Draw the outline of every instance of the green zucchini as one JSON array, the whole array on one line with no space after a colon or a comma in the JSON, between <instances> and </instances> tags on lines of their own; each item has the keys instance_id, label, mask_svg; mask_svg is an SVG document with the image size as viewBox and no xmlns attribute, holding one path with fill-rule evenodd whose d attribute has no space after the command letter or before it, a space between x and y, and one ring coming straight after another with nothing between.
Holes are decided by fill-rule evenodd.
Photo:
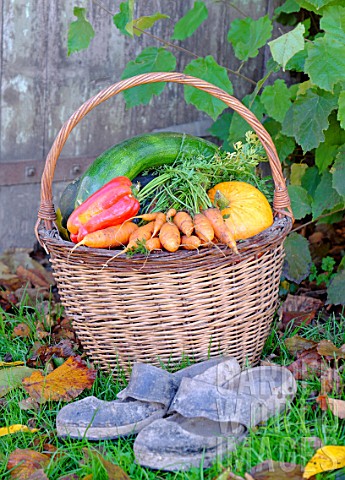
<instances>
[{"instance_id":1,"label":"green zucchini","mask_svg":"<svg viewBox=\"0 0 345 480\"><path fill-rule=\"evenodd\" d=\"M61 212L61 226L66 228L68 218L74 209L84 201L92 194L113 178L119 176L126 176L133 181L141 172L166 164L172 164L180 153L200 155L211 158L218 149L217 145L203 139L191 135L171 132L158 132L160 133L144 134L130 138L108 149L95 159L82 176L70 183L63 192L58 205Z\"/></svg>"},{"instance_id":2,"label":"green zucchini","mask_svg":"<svg viewBox=\"0 0 345 480\"><path fill-rule=\"evenodd\" d=\"M180 153L185 153L189 155L196 155L200 154L206 157L212 157L218 148L215 144L197 137L185 134L170 132L159 132L161 133L143 134L126 140L119 144L112 147L100 155L84 173L81 177L76 198L75 206L80 205L84 201L93 193L113 178L119 176L126 176L132 180L143 171L155 168L164 164L172 164Z\"/></svg>"}]
</instances>

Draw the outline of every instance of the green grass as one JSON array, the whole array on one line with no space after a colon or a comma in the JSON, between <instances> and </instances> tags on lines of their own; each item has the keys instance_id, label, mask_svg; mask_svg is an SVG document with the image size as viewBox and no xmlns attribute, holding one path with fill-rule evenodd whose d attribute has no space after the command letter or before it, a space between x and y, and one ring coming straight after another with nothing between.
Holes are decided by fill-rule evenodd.
<instances>
[{"instance_id":1,"label":"green grass","mask_svg":"<svg viewBox=\"0 0 345 480\"><path fill-rule=\"evenodd\" d=\"M316 451L308 442L308 437L320 437L325 445L345 445L345 421L337 418L330 412L322 412L315 402L315 398L320 390L320 379L311 376L307 381L298 382L298 392L295 399L284 414L270 419L266 424L258 426L251 431L244 442L233 452L215 462L213 466L207 470L195 469L182 473L157 472L135 465L132 447L134 437L110 441L90 442L86 440L61 440L56 437L55 424L56 415L65 403L51 402L44 405L37 411L19 409L19 403L28 396L23 388L13 389L5 398L5 404L0 403L0 427L19 423L34 426L40 430L36 433L19 433L0 437L0 479L9 479L10 475L7 469L8 456L17 448L26 448L41 451L44 443L50 443L58 448L45 471L50 480L57 480L61 475L75 474L81 479L92 473L95 480L107 479L107 473L96 456L86 455L85 451L99 450L107 460L119 465L132 479L212 479L221 473L224 468L230 467L233 472L242 476L258 463L268 459L305 465ZM23 303L15 314L0 313L0 361L7 354L11 354L14 360L26 360L35 338L35 322L44 320L44 312L40 306L26 308ZM284 346L284 339L296 334L315 340L330 339L338 348L345 343L345 317L336 318L332 314L327 318L321 317L315 320L312 325L290 329L282 335L274 326L263 350L263 358L273 352L276 356L273 361L282 365L290 364L293 359ZM112 376L100 371L91 391L85 391L79 398L92 394L104 400L112 400L125 383L123 379L115 381ZM23 322L28 323L33 333L29 338L24 339L11 337L15 325ZM318 474L317 479L335 479L340 471Z\"/></svg>"}]
</instances>

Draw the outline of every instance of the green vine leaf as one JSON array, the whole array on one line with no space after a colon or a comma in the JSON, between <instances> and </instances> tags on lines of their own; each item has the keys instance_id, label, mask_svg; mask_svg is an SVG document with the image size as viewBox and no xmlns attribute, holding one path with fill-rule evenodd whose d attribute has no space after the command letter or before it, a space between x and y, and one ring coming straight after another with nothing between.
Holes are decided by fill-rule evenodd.
<instances>
[{"instance_id":1,"label":"green vine leaf","mask_svg":"<svg viewBox=\"0 0 345 480\"><path fill-rule=\"evenodd\" d=\"M323 173L333 162L335 158L336 154L338 150L338 145L330 145L326 142L322 142L315 151L315 162L318 168L320 173Z\"/></svg>"},{"instance_id":2,"label":"green vine leaf","mask_svg":"<svg viewBox=\"0 0 345 480\"><path fill-rule=\"evenodd\" d=\"M239 141L243 141L245 138L245 134L248 130L252 130L252 128L244 118L238 114L239 113L234 112L230 126L229 133L228 141L231 145ZM262 121L264 116L265 110L262 104L259 96L257 96L254 101L251 105L250 109L253 114L257 117L260 122ZM242 103L249 108L249 104L251 101L251 95L247 95L242 99Z\"/></svg>"},{"instance_id":3,"label":"green vine leaf","mask_svg":"<svg viewBox=\"0 0 345 480\"><path fill-rule=\"evenodd\" d=\"M288 61L298 52L304 49L304 38L305 28L303 24L299 23L296 28L272 41L268 43L274 60L282 66L283 70L285 70Z\"/></svg>"},{"instance_id":4,"label":"green vine leaf","mask_svg":"<svg viewBox=\"0 0 345 480\"><path fill-rule=\"evenodd\" d=\"M272 23L268 16L265 16L255 20L249 17L242 19L236 19L231 23L229 32L228 33L228 41L232 43L236 57L244 61L257 56L259 49L265 45L267 41L271 36L273 27Z\"/></svg>"},{"instance_id":5,"label":"green vine leaf","mask_svg":"<svg viewBox=\"0 0 345 480\"><path fill-rule=\"evenodd\" d=\"M218 118L211 126L207 131L213 136L220 139L223 143L223 149L227 151L232 148L228 143L228 138L229 130L233 114L233 112L225 111Z\"/></svg>"},{"instance_id":6,"label":"green vine leaf","mask_svg":"<svg viewBox=\"0 0 345 480\"><path fill-rule=\"evenodd\" d=\"M332 181L332 175L327 169L323 174L320 182L315 191L314 197L312 205L312 209L313 219L315 219L321 215L325 213L330 212L337 207L342 205L344 201L337 191L333 188Z\"/></svg>"},{"instance_id":7,"label":"green vine leaf","mask_svg":"<svg viewBox=\"0 0 345 480\"><path fill-rule=\"evenodd\" d=\"M211 55L206 57L194 60L189 63L184 70L184 74L195 76L211 83L221 88L231 95L233 92L233 87L231 82L228 77L226 69L218 64ZM200 110L205 112L215 120L223 111L227 107L225 103L209 94L196 89L194 87L184 86L184 96L187 103L193 105Z\"/></svg>"},{"instance_id":8,"label":"green vine leaf","mask_svg":"<svg viewBox=\"0 0 345 480\"><path fill-rule=\"evenodd\" d=\"M285 69L299 72L304 72L304 68L305 62L307 58L308 52L306 44L304 48L304 49L298 52L287 62Z\"/></svg>"},{"instance_id":9,"label":"green vine leaf","mask_svg":"<svg viewBox=\"0 0 345 480\"><path fill-rule=\"evenodd\" d=\"M345 43L345 7L338 6L331 6L325 9L322 17L320 20L320 28L332 36L332 38L340 42Z\"/></svg>"},{"instance_id":10,"label":"green vine leaf","mask_svg":"<svg viewBox=\"0 0 345 480\"><path fill-rule=\"evenodd\" d=\"M264 122L264 126L268 132L271 136L274 144L277 150L278 156L281 161L284 161L288 156L292 154L296 146L294 139L286 136L281 133L281 124L270 118Z\"/></svg>"},{"instance_id":11,"label":"green vine leaf","mask_svg":"<svg viewBox=\"0 0 345 480\"><path fill-rule=\"evenodd\" d=\"M339 121L342 128L345 129L345 90L344 90L340 93L338 101L338 113L337 117Z\"/></svg>"},{"instance_id":12,"label":"green vine leaf","mask_svg":"<svg viewBox=\"0 0 345 480\"><path fill-rule=\"evenodd\" d=\"M307 190L309 194L312 198L315 196L315 191L321 180L321 176L320 175L317 166L307 167L306 171L301 180L301 186Z\"/></svg>"},{"instance_id":13,"label":"green vine leaf","mask_svg":"<svg viewBox=\"0 0 345 480\"><path fill-rule=\"evenodd\" d=\"M294 185L288 185L288 192L290 197L292 210L295 218L298 220L303 219L307 215L311 214L311 199L308 193L302 186Z\"/></svg>"},{"instance_id":14,"label":"green vine leaf","mask_svg":"<svg viewBox=\"0 0 345 480\"><path fill-rule=\"evenodd\" d=\"M290 101L291 94L284 80L278 79L270 86L266 86L261 95L261 101L266 109L268 115L274 119L279 122L283 121L285 116L291 105L291 99Z\"/></svg>"},{"instance_id":15,"label":"green vine leaf","mask_svg":"<svg viewBox=\"0 0 345 480\"><path fill-rule=\"evenodd\" d=\"M302 177L303 177L305 173L309 166L303 163L295 163L291 165L290 178L290 184L292 185L296 185L301 186Z\"/></svg>"},{"instance_id":16,"label":"green vine leaf","mask_svg":"<svg viewBox=\"0 0 345 480\"><path fill-rule=\"evenodd\" d=\"M297 143L302 147L304 152L309 151L317 147L320 143L324 141L325 137L323 132L328 128L329 124L328 115L337 107L337 100L332 94L323 91L317 92L309 89L306 94L299 96L290 108L285 117L282 127L282 131L285 135L294 137Z\"/></svg>"},{"instance_id":17,"label":"green vine leaf","mask_svg":"<svg viewBox=\"0 0 345 480\"><path fill-rule=\"evenodd\" d=\"M172 53L162 48L148 47L139 54L134 61L128 62L122 74L121 79L125 79L140 74L152 72L166 72L173 71L176 66L176 58ZM123 92L125 97L126 105L129 108L141 104L148 104L154 95L159 95L164 89L165 85L164 81L156 83L138 86Z\"/></svg>"},{"instance_id":18,"label":"green vine leaf","mask_svg":"<svg viewBox=\"0 0 345 480\"><path fill-rule=\"evenodd\" d=\"M167 15L159 13L161 12L157 12L150 16L143 16L136 19L134 19L126 25L126 29L133 32L136 36L140 36L144 33L136 29L138 28L141 30L145 30L151 28L155 23L161 19L171 18Z\"/></svg>"},{"instance_id":19,"label":"green vine leaf","mask_svg":"<svg viewBox=\"0 0 345 480\"><path fill-rule=\"evenodd\" d=\"M314 85L316 85L325 90L332 91L335 84L342 81L345 81L345 44L334 40L330 35L326 34L324 37L318 38L308 47L308 56L305 63L305 71L310 77Z\"/></svg>"},{"instance_id":20,"label":"green vine leaf","mask_svg":"<svg viewBox=\"0 0 345 480\"><path fill-rule=\"evenodd\" d=\"M70 55L81 50L88 48L91 40L95 35L94 29L90 23L86 19L86 9L84 8L74 7L73 13L78 19L69 25L67 45L68 47L67 55Z\"/></svg>"},{"instance_id":21,"label":"green vine leaf","mask_svg":"<svg viewBox=\"0 0 345 480\"><path fill-rule=\"evenodd\" d=\"M310 255L308 239L293 231L285 240L284 245L286 255L283 270L283 275L290 281L300 283L309 275L312 262L311 253Z\"/></svg>"},{"instance_id":22,"label":"green vine leaf","mask_svg":"<svg viewBox=\"0 0 345 480\"><path fill-rule=\"evenodd\" d=\"M334 164L332 170L333 175L332 178L332 185L339 195L343 197L345 202L345 144L339 150Z\"/></svg>"},{"instance_id":23,"label":"green vine leaf","mask_svg":"<svg viewBox=\"0 0 345 480\"><path fill-rule=\"evenodd\" d=\"M188 11L186 15L181 18L175 25L173 34L171 39L176 40L183 40L191 36L197 29L208 17L208 9L203 1L195 1L193 8Z\"/></svg>"},{"instance_id":24,"label":"green vine leaf","mask_svg":"<svg viewBox=\"0 0 345 480\"><path fill-rule=\"evenodd\" d=\"M344 294L345 288L345 270L343 269L334 275L327 290L327 303L335 305L345 305L345 298Z\"/></svg>"},{"instance_id":25,"label":"green vine leaf","mask_svg":"<svg viewBox=\"0 0 345 480\"><path fill-rule=\"evenodd\" d=\"M287 0L284 4L280 6L275 9L274 14L276 16L280 15L282 13L286 13L286 14L298 12L299 11L301 7L300 6L296 0Z\"/></svg>"},{"instance_id":26,"label":"green vine leaf","mask_svg":"<svg viewBox=\"0 0 345 480\"><path fill-rule=\"evenodd\" d=\"M120 4L120 12L113 16L113 22L115 26L119 29L122 34L133 37L133 29L131 25L133 18L134 0L128 0Z\"/></svg>"},{"instance_id":27,"label":"green vine leaf","mask_svg":"<svg viewBox=\"0 0 345 480\"><path fill-rule=\"evenodd\" d=\"M305 9L313 12L319 15L321 15L323 12L324 7L335 1L333 0L297 0L300 6Z\"/></svg>"}]
</instances>

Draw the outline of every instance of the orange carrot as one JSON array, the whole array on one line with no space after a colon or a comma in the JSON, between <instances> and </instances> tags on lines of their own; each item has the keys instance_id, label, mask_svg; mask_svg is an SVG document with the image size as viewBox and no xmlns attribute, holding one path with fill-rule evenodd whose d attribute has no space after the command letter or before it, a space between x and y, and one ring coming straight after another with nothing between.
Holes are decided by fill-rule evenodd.
<instances>
[{"instance_id":1,"label":"orange carrot","mask_svg":"<svg viewBox=\"0 0 345 480\"><path fill-rule=\"evenodd\" d=\"M173 221L178 228L183 233L188 237L192 235L194 228L193 220L189 214L183 211L178 211L180 212L177 212L173 219Z\"/></svg>"},{"instance_id":2,"label":"orange carrot","mask_svg":"<svg viewBox=\"0 0 345 480\"><path fill-rule=\"evenodd\" d=\"M138 228L133 232L129 238L129 241L127 247L123 253L128 250L132 248L136 248L138 246L138 242L142 241L146 241L151 238L154 226L155 221L152 221Z\"/></svg>"},{"instance_id":3,"label":"orange carrot","mask_svg":"<svg viewBox=\"0 0 345 480\"><path fill-rule=\"evenodd\" d=\"M163 247L169 252L173 252L177 251L180 245L181 241L179 229L176 225L172 223L167 222L162 225L159 234L159 238Z\"/></svg>"},{"instance_id":4,"label":"orange carrot","mask_svg":"<svg viewBox=\"0 0 345 480\"><path fill-rule=\"evenodd\" d=\"M176 214L176 209L172 208L171 208L167 211L166 216L167 221L171 221L172 217L174 217Z\"/></svg>"},{"instance_id":5,"label":"orange carrot","mask_svg":"<svg viewBox=\"0 0 345 480\"><path fill-rule=\"evenodd\" d=\"M234 237L232 233L224 221L221 211L217 208L209 208L203 211L203 212L206 217L210 221L215 233L216 237L223 243L234 250L235 253L238 254L236 243Z\"/></svg>"},{"instance_id":6,"label":"orange carrot","mask_svg":"<svg viewBox=\"0 0 345 480\"><path fill-rule=\"evenodd\" d=\"M143 214L139 216L134 217L134 218L138 218L143 220L147 222L150 222L156 219L159 212L151 212L153 213L149 213Z\"/></svg>"},{"instance_id":7,"label":"orange carrot","mask_svg":"<svg viewBox=\"0 0 345 480\"><path fill-rule=\"evenodd\" d=\"M113 226L90 233L86 235L80 242L76 244L73 250L77 247L81 245L85 245L89 247L98 248L108 248L115 247L127 244L131 235L139 228L135 223L129 222L125 222L120 225Z\"/></svg>"},{"instance_id":8,"label":"orange carrot","mask_svg":"<svg viewBox=\"0 0 345 480\"><path fill-rule=\"evenodd\" d=\"M157 216L154 222L154 226L153 230L152 237L156 236L159 232L162 226L166 221L166 216L164 213L160 212L158 212Z\"/></svg>"},{"instance_id":9,"label":"orange carrot","mask_svg":"<svg viewBox=\"0 0 345 480\"><path fill-rule=\"evenodd\" d=\"M183 249L192 250L200 248L201 242L200 238L194 235L192 235L189 237L188 237L185 235L183 235L181 239L181 246Z\"/></svg>"},{"instance_id":10,"label":"orange carrot","mask_svg":"<svg viewBox=\"0 0 345 480\"><path fill-rule=\"evenodd\" d=\"M161 243L158 237L153 237L149 239L147 239L145 245L146 249L150 252L154 250L160 250L162 247Z\"/></svg>"},{"instance_id":11,"label":"orange carrot","mask_svg":"<svg viewBox=\"0 0 345 480\"><path fill-rule=\"evenodd\" d=\"M196 235L204 242L207 243L211 243L214 238L214 230L210 222L204 214L200 213L194 216L194 227Z\"/></svg>"}]
</instances>

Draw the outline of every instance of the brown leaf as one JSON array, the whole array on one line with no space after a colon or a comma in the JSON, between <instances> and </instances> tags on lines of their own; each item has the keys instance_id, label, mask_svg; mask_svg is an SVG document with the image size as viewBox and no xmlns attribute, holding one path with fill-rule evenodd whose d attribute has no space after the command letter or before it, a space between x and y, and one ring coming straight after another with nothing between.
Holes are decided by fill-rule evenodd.
<instances>
[{"instance_id":1,"label":"brown leaf","mask_svg":"<svg viewBox=\"0 0 345 480\"><path fill-rule=\"evenodd\" d=\"M299 354L305 351L314 348L317 344L318 343L312 340L309 340L297 335L294 336L287 339L286 339L284 343L290 354L295 355Z\"/></svg>"},{"instance_id":2,"label":"brown leaf","mask_svg":"<svg viewBox=\"0 0 345 480\"><path fill-rule=\"evenodd\" d=\"M326 395L321 395L317 398L317 402L320 404L320 408L324 411L327 411L328 409L329 408L335 416L341 419L345 419L345 402L344 400L336 399L329 397Z\"/></svg>"},{"instance_id":3,"label":"brown leaf","mask_svg":"<svg viewBox=\"0 0 345 480\"><path fill-rule=\"evenodd\" d=\"M97 371L92 369L88 369L84 361L79 357L70 357L64 364L45 377L39 372L34 372L31 377L23 379L23 385L26 390L34 400L41 404L49 400L59 401L57 400L70 401L76 397L86 388L91 388L96 377Z\"/></svg>"},{"instance_id":4,"label":"brown leaf","mask_svg":"<svg viewBox=\"0 0 345 480\"><path fill-rule=\"evenodd\" d=\"M37 365L37 362L44 365L47 362L53 357L66 359L76 355L74 351L72 343L68 340L63 340L55 345L42 345L38 344L36 349L31 355L27 362L29 364L33 365Z\"/></svg>"},{"instance_id":5,"label":"brown leaf","mask_svg":"<svg viewBox=\"0 0 345 480\"><path fill-rule=\"evenodd\" d=\"M30 328L27 324L23 323L20 323L14 327L12 336L15 337L21 337L25 338L29 336L30 336L31 332Z\"/></svg>"},{"instance_id":6,"label":"brown leaf","mask_svg":"<svg viewBox=\"0 0 345 480\"><path fill-rule=\"evenodd\" d=\"M320 377L321 383L321 394L325 394L333 392L338 393L339 390L342 382L341 378L339 374L336 370L332 368L328 368L327 370L322 372Z\"/></svg>"},{"instance_id":7,"label":"brown leaf","mask_svg":"<svg viewBox=\"0 0 345 480\"><path fill-rule=\"evenodd\" d=\"M304 380L310 377L311 374L314 374L318 377L320 377L323 371L326 371L328 367L322 360L321 356L317 352L315 348L310 351L306 351L301 354L298 359L287 367L291 372L294 376L296 380Z\"/></svg>"},{"instance_id":8,"label":"brown leaf","mask_svg":"<svg viewBox=\"0 0 345 480\"><path fill-rule=\"evenodd\" d=\"M303 472L304 468L300 465L293 464L289 463L278 462L270 460L266 460L252 468L250 473L255 480L281 480L285 479L296 480L303 480Z\"/></svg>"},{"instance_id":9,"label":"brown leaf","mask_svg":"<svg viewBox=\"0 0 345 480\"><path fill-rule=\"evenodd\" d=\"M13 469L10 474L11 479L18 480L27 480L36 472L40 470L43 472L42 468L46 467L50 460L49 456L29 449L17 449L10 454L7 466L7 471ZM34 478L41 479L47 478L47 477L36 477Z\"/></svg>"},{"instance_id":10,"label":"brown leaf","mask_svg":"<svg viewBox=\"0 0 345 480\"><path fill-rule=\"evenodd\" d=\"M309 324L316 314L318 309L323 305L323 302L317 299L310 297L302 295L296 296L289 294L286 299L282 306L281 311L283 329L285 329L292 320L293 320L294 325L298 326L302 324Z\"/></svg>"},{"instance_id":11,"label":"brown leaf","mask_svg":"<svg viewBox=\"0 0 345 480\"><path fill-rule=\"evenodd\" d=\"M327 340L321 340L317 346L317 350L320 355L324 356L331 357L331 359L345 359L345 352L342 350L336 347L331 341Z\"/></svg>"},{"instance_id":12,"label":"brown leaf","mask_svg":"<svg viewBox=\"0 0 345 480\"><path fill-rule=\"evenodd\" d=\"M83 451L86 457L89 458L92 456L96 457L102 464L104 467L108 475L108 479L111 480L130 480L130 478L119 466L112 463L104 458L98 451L94 449L91 451L83 447Z\"/></svg>"},{"instance_id":13,"label":"brown leaf","mask_svg":"<svg viewBox=\"0 0 345 480\"><path fill-rule=\"evenodd\" d=\"M33 269L26 269L21 265L17 267L16 272L17 276L21 279L23 283L29 282L35 287L41 287L47 289L51 288L50 287L50 283L45 280L39 273L39 272Z\"/></svg>"}]
</instances>

